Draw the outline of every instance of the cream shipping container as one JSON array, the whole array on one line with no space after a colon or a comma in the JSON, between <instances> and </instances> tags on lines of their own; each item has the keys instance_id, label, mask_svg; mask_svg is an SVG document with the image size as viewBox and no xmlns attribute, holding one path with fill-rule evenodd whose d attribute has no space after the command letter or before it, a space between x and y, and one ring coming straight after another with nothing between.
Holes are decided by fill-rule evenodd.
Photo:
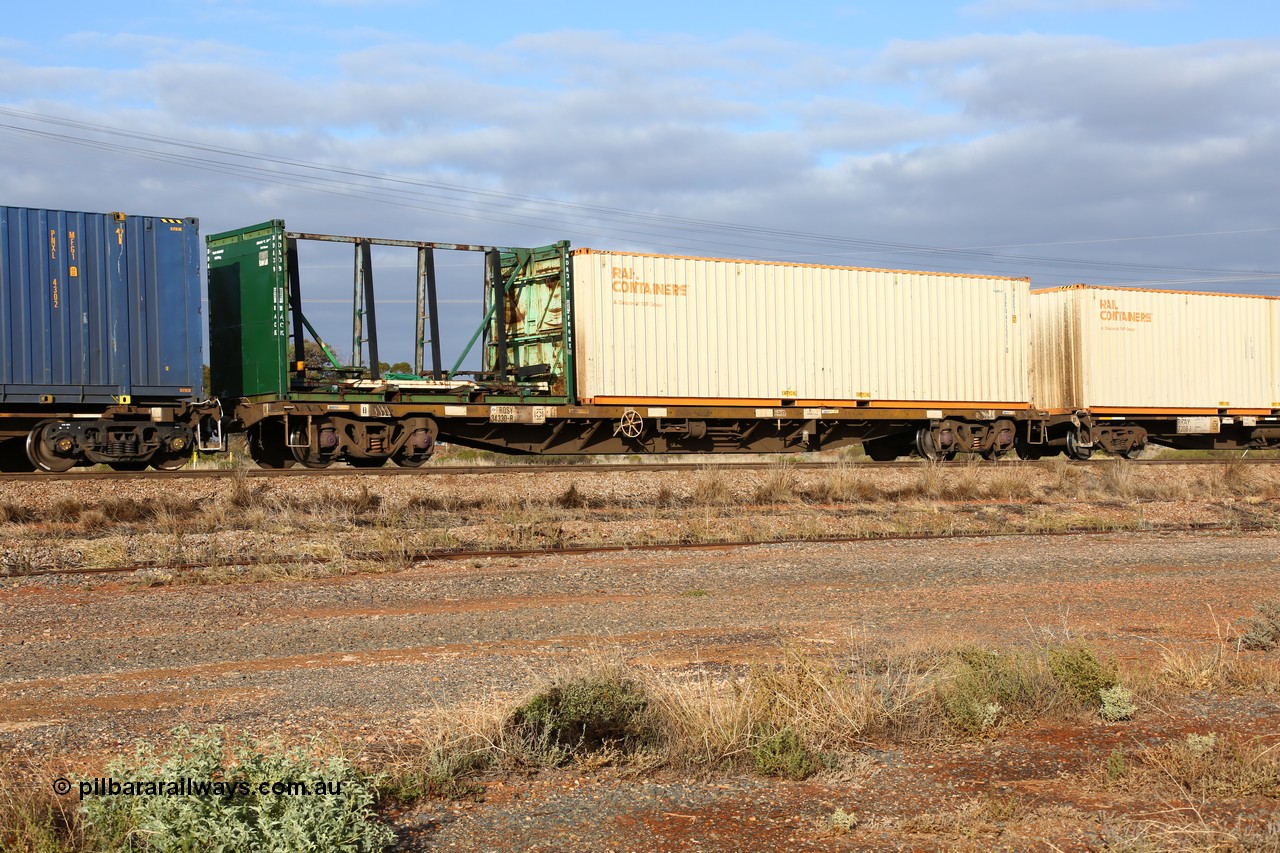
<instances>
[{"instance_id":1,"label":"cream shipping container","mask_svg":"<svg viewBox=\"0 0 1280 853\"><path fill-rule=\"evenodd\" d=\"M777 405L781 400L813 405L915 407L977 406L1024 410L1029 402L1027 316L1029 279L608 252L585 249L571 253L577 389L580 400L602 404L684 404Z\"/></svg>"},{"instance_id":2,"label":"cream shipping container","mask_svg":"<svg viewBox=\"0 0 1280 853\"><path fill-rule=\"evenodd\" d=\"M1267 415L1280 406L1280 301L1267 297L1079 285L1031 293L1033 403L1036 407L1053 411L1090 409L1094 414L1120 413L1133 414Z\"/></svg>"}]
</instances>

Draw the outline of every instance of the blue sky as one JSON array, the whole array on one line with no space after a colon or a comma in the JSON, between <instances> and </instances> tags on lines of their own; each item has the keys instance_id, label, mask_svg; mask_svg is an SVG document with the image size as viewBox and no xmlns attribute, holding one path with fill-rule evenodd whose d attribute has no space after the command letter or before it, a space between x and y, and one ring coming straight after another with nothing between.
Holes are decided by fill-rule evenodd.
<instances>
[{"instance_id":1,"label":"blue sky","mask_svg":"<svg viewBox=\"0 0 1280 853\"><path fill-rule=\"evenodd\" d=\"M1192 0L980 0L952 3L752 3L540 4L333 0L309 3L23 4L8 11L0 46L0 204L198 216L209 232L280 217L297 230L529 246L567 238L578 246L1031 276L1037 287L1082 281L1278 293L1280 118L1280 5ZM346 258L307 258L322 325L343 328ZM470 336L475 272L460 260L447 278L447 344ZM412 287L391 275L389 292Z\"/></svg>"}]
</instances>

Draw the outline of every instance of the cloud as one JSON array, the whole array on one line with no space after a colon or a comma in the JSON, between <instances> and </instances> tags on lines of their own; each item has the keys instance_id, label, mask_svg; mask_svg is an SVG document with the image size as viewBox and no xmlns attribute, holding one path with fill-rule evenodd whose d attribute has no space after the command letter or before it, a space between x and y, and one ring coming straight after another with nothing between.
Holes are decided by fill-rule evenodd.
<instances>
[{"instance_id":1,"label":"cloud","mask_svg":"<svg viewBox=\"0 0 1280 853\"><path fill-rule=\"evenodd\" d=\"M183 57L161 42L140 42L136 62L118 70L40 66L12 51L0 66L0 98L28 109L337 168L407 177L419 183L369 181L358 194L344 175L246 174L196 153L204 171L152 154L136 158L0 129L0 184L8 203L197 214L214 230L280 216L306 230L520 245L569 238L579 244L1035 275L1038 283L1133 278L1144 273L994 257L891 252L765 233L750 234L614 215L617 210L750 224L780 231L946 246L990 246L1273 226L1280 134L1271 106L1280 68L1275 42L1255 39L1148 49L1099 38L1022 35L893 42L872 55L754 36L718 40L564 31L522 36L488 49L394 37L303 68L229 45L235 59L222 62L212 41ZM1268 267L1272 256L1266 236L1125 243L1024 252L1187 267ZM556 207L529 201L531 195L587 204L604 210ZM478 197L420 183L463 185L506 195Z\"/></svg>"}]
</instances>

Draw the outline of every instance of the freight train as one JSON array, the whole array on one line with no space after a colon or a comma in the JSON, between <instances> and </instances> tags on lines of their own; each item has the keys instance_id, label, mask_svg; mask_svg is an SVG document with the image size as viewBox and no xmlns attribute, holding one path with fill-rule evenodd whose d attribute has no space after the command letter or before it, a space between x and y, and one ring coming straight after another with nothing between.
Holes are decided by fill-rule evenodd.
<instances>
[{"instance_id":1,"label":"freight train","mask_svg":"<svg viewBox=\"0 0 1280 853\"><path fill-rule=\"evenodd\" d=\"M1257 448L1280 446L1280 299L1083 285L1032 292L1029 279L571 249L567 242L521 248L300 233L275 220L206 237L210 394L201 393L200 249L197 220L0 207L0 469L59 471L100 462L121 469L181 467L195 450L219 451L231 433L244 433L253 458L261 467L422 465L439 441L519 454L786 453L859 445L876 461L911 454L944 461L959 454L1088 457L1096 450L1131 457L1149 443L1179 448ZM344 362L321 340L307 318L299 252L314 242L350 244L353 252L353 346ZM416 344L412 370L392 373L381 367L372 247L395 247L417 255ZM435 258L446 252L478 253L483 258L482 311L469 343L450 367L442 359ZM477 345L479 370L459 369Z\"/></svg>"}]
</instances>

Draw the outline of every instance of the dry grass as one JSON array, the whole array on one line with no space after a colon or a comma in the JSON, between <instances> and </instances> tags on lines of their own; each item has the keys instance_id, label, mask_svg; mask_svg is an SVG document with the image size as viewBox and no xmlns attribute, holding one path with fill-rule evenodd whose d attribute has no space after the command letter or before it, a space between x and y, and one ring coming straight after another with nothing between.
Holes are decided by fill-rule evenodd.
<instances>
[{"instance_id":1,"label":"dry grass","mask_svg":"<svg viewBox=\"0 0 1280 853\"><path fill-rule=\"evenodd\" d=\"M1241 464L1215 466L1195 475L1217 485L1191 484L1160 469L1145 469L1119 459L1087 467L1059 459L1045 462L922 463L911 469L877 470L844 461L821 470L799 470L787 460L760 472L714 465L689 476L663 477L644 489L584 479L561 480L553 490L523 492L504 489L473 491L452 484L395 497L375 479L322 481L305 486L239 475L229 479L215 498L193 501L178 493L141 503L114 496L88 503L64 496L31 508L14 499L0 505L0 521L14 542L35 530L43 541L57 534L61 550L81 556L58 565L117 565L121 563L220 563L259 555L267 542L292 541L338 545L333 552L363 554L366 558L346 561L343 572L412 565L411 540L419 553L432 548L526 548L667 543L708 544L740 540L789 541L821 538L1139 530L1168 525L1172 517L1190 517L1218 525L1280 527L1280 506L1261 497L1275 488L1267 471ZM47 541L6 553L0 572L14 575L55 567L41 550ZM1146 501L1243 491L1245 495L1206 497L1188 511L1146 507ZM224 572L217 576L242 579L244 573Z\"/></svg>"},{"instance_id":2,"label":"dry grass","mask_svg":"<svg viewBox=\"0 0 1280 853\"><path fill-rule=\"evenodd\" d=\"M69 798L54 795L50 786L53 779L70 776L68 772L50 765L34 765L6 756L0 757L0 849L9 853L52 853L82 849L84 842L82 826L76 803Z\"/></svg>"}]
</instances>

